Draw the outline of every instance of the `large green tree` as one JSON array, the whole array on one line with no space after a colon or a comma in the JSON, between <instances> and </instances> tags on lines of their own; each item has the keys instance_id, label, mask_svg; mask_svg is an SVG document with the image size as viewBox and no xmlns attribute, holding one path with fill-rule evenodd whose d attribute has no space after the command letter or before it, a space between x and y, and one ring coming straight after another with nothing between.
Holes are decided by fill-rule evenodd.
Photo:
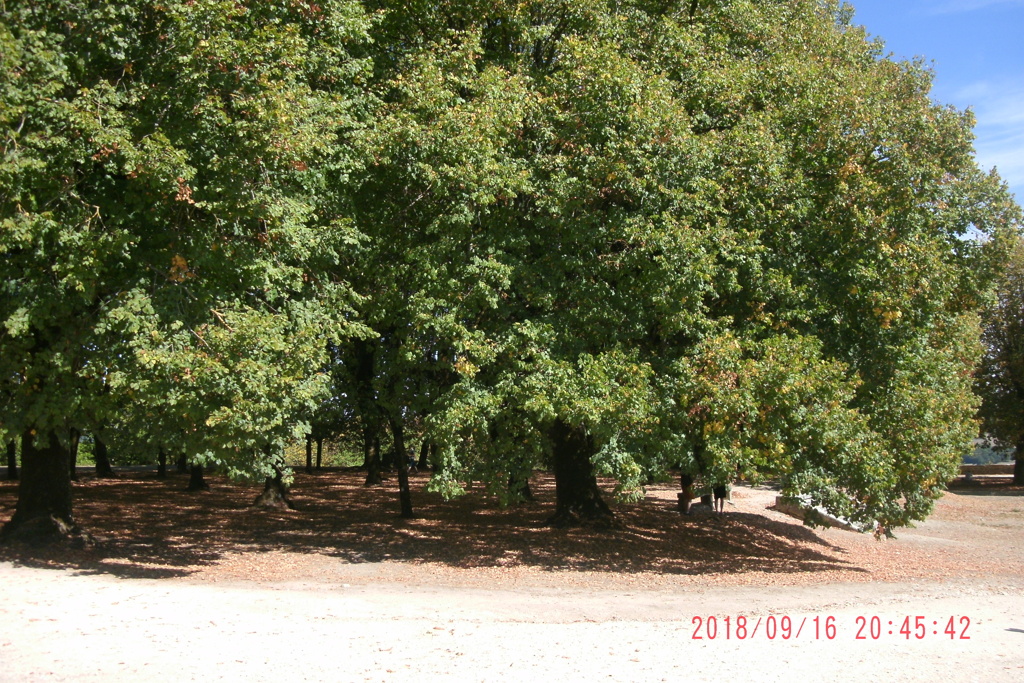
<instances>
[{"instance_id":1,"label":"large green tree","mask_svg":"<svg viewBox=\"0 0 1024 683\"><path fill-rule=\"evenodd\" d=\"M983 343L985 348L983 360L977 379L977 386L982 398L981 413L983 433L999 443L1016 449L1016 462L1014 470L1014 484L1024 484L1024 239L1018 239L1011 250L996 295L996 300L985 313Z\"/></svg>"},{"instance_id":2,"label":"large green tree","mask_svg":"<svg viewBox=\"0 0 1024 683\"><path fill-rule=\"evenodd\" d=\"M465 3L390 6L380 31L394 43L389 107L381 126L378 176L391 184L390 223L424 258L408 262L438 275L423 292L420 326L445 327L443 353L459 379L434 405L434 437L444 444L444 466L433 485L454 493L465 478L484 476L498 492L537 464L552 464L558 481L558 520L608 515L594 481L595 469L617 476L623 493L636 492L643 480L675 464L716 483L740 474L782 477L787 488L848 517L892 528L923 517L952 474L974 428L970 372L978 353L976 315L991 277L991 254L1016 227L1015 207L998 178L980 173L971 157L971 117L930 100L930 73L919 64L887 60L837 3L724 1L693 3Z\"/></svg>"},{"instance_id":3,"label":"large green tree","mask_svg":"<svg viewBox=\"0 0 1024 683\"><path fill-rule=\"evenodd\" d=\"M352 335L351 290L332 267L356 237L345 215L343 185L351 164L348 141L359 117L357 85L366 67L356 55L369 23L357 2L169 2L128 3L18 2L3 3L0 109L3 155L0 165L0 280L5 291L0 306L0 366L3 440L20 434L23 445L23 476L16 513L5 531L26 527L67 529L73 525L66 455L69 430L92 420L131 414L144 420L155 444L184 449L201 462L218 461L240 475L277 475L281 443L303 429L302 418L323 394L327 341Z\"/></svg>"},{"instance_id":4,"label":"large green tree","mask_svg":"<svg viewBox=\"0 0 1024 683\"><path fill-rule=\"evenodd\" d=\"M56 1L3 4L0 193L2 300L0 304L0 442L21 438L24 469L19 507L10 526L73 526L66 451L74 430L93 431L110 421L159 447L280 483L280 446L307 429L333 378L335 407L357 417L371 439L387 428L401 457L408 424L425 416L442 465L432 485L452 494L466 478L483 478L505 501L515 497L534 466L552 466L558 485L557 521L610 517L594 475L613 474L625 496L673 465L716 484L739 474L782 477L786 488L856 520L899 526L926 515L974 430L970 371L979 354L977 318L1004 235L1017 230L1019 214L997 177L979 172L971 154L971 117L929 99L930 73L918 64L887 60L835 1L817 0L389 2L234 2L200 1L91 6ZM412 514L403 457L399 458L403 514Z\"/></svg>"}]
</instances>

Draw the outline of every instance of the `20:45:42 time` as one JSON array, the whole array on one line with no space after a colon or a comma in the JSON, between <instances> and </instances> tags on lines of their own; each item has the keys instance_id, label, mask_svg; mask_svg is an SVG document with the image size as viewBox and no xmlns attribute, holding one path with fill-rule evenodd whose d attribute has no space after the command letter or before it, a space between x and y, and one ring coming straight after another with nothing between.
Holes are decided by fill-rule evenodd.
<instances>
[{"instance_id":1,"label":"20:45:42 time","mask_svg":"<svg viewBox=\"0 0 1024 683\"><path fill-rule=\"evenodd\" d=\"M941 634L952 639L966 640L971 638L967 633L970 626L970 618L966 616L951 616L944 621L944 625L940 624L940 620L929 620L923 616L905 617L902 622L889 620L884 622L880 616L857 616L856 621L858 628L855 638L876 640L885 636L901 635L907 639L914 638L920 640L930 635L937 636Z\"/></svg>"}]
</instances>

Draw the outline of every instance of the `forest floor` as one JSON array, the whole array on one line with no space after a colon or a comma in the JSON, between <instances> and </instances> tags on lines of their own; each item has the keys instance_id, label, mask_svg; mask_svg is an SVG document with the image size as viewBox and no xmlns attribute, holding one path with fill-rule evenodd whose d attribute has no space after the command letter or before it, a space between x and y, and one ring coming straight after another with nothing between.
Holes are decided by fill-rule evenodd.
<instances>
[{"instance_id":1,"label":"forest floor","mask_svg":"<svg viewBox=\"0 0 1024 683\"><path fill-rule=\"evenodd\" d=\"M395 481L365 489L359 472L332 470L310 475L296 474L291 512L252 509L257 490L210 476L211 492L186 493L183 475L160 480L151 472L120 472L114 480L82 475L74 490L77 521L97 539L95 547L82 549L0 546L0 681L173 681L196 680L420 681L424 680L531 681L544 677L621 681L683 680L700 676L744 680L936 680L939 676L981 681L1024 680L1024 489L995 476L952 487L927 521L888 540L836 529L813 530L773 509L775 490L737 486L722 518L699 506L689 518L677 513L675 485L653 485L641 503L614 505L619 528L548 528L543 521L553 510L553 482L540 474L532 482L539 502L502 510L478 488L450 503L422 490L429 475L413 475L416 520L399 520ZM0 481L0 525L13 514L17 482Z\"/></svg>"}]
</instances>

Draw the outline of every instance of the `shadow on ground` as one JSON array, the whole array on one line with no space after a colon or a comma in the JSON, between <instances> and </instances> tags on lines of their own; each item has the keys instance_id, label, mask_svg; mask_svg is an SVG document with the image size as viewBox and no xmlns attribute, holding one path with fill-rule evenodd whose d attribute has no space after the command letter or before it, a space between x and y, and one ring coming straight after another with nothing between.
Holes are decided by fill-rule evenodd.
<instances>
[{"instance_id":1,"label":"shadow on ground","mask_svg":"<svg viewBox=\"0 0 1024 683\"><path fill-rule=\"evenodd\" d=\"M989 496L993 495L1006 496L1024 496L1024 486L1014 485L1012 476L982 476L970 480L963 477L959 477L951 482L948 487L950 491L960 495L978 495Z\"/></svg>"},{"instance_id":2,"label":"shadow on ground","mask_svg":"<svg viewBox=\"0 0 1024 683\"><path fill-rule=\"evenodd\" d=\"M231 483L220 477L209 477L211 492L185 493L186 475L159 479L150 473L122 472L115 480L84 477L73 488L78 523L98 540L96 547L85 549L0 546L0 559L23 565L110 574L125 578L169 578L192 574L232 553L275 551L333 556L350 563L394 562L435 563L461 568L527 565L545 570L629 573L697 574L754 572L791 573L838 569L862 571L844 557L844 550L825 542L809 528L756 514L730 513L719 519L711 515L681 516L666 498L613 506L622 528L605 530L583 527L559 529L543 525L554 506L554 486L550 476L538 475L532 485L539 502L501 510L494 501L476 491L450 502L424 490L429 474L413 476L416 519L400 520L395 481L366 489L360 472L333 470L310 475L296 473L292 496L298 509L287 513L249 508L259 490ZM16 499L16 482L0 482L0 524L10 518Z\"/></svg>"}]
</instances>

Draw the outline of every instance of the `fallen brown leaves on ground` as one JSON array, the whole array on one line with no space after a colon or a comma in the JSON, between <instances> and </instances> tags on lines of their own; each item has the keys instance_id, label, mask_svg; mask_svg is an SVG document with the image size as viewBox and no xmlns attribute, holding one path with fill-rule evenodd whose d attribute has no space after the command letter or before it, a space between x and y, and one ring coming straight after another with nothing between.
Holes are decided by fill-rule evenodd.
<instances>
[{"instance_id":1,"label":"fallen brown leaves on ground","mask_svg":"<svg viewBox=\"0 0 1024 683\"><path fill-rule=\"evenodd\" d=\"M333 573L350 581L376 568L374 578L415 582L429 575L432 582L485 586L500 582L562 585L579 582L644 587L683 582L768 585L968 576L976 572L1013 574L1023 569L1016 542L1024 517L1024 489L999 481L958 488L939 501L935 514L922 527L901 532L898 540L877 541L870 535L837 530L812 530L770 508L776 493L768 488L737 487L723 518L702 511L686 518L677 511L675 485L652 485L644 502L614 505L618 529L554 528L544 525L554 506L554 484L549 475L538 474L532 483L538 502L504 509L478 489L452 502L424 490L429 474L413 476L416 519L400 519L395 480L378 487L363 487L363 473L349 470L326 470L313 475L297 473L291 494L298 510L285 512L251 508L259 489L210 476L210 492L186 493L187 475L158 479L152 472L122 471L115 480L82 476L74 488L76 518L98 543L89 549L0 547L0 559L25 565L64 568L129 577L188 577L194 580L330 581ZM0 482L0 524L13 514L18 482ZM963 541L950 541L949 525L955 525Z\"/></svg>"}]
</instances>

